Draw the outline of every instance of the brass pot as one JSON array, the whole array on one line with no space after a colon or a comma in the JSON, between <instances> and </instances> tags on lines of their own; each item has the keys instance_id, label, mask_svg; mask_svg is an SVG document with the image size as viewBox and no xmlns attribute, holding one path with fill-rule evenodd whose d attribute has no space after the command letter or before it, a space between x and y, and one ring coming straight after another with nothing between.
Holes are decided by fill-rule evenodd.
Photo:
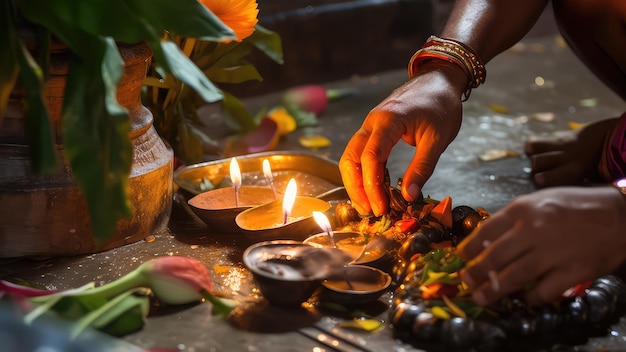
<instances>
[{"instance_id":1,"label":"brass pot","mask_svg":"<svg viewBox=\"0 0 626 352\"><path fill-rule=\"evenodd\" d=\"M146 44L128 45L119 44L119 49L125 64L124 75L118 87L118 102L129 110L132 128L130 134L133 151L133 162L128 184L128 188L133 218L118 220L116 231L104 244L97 245L93 236L87 204L74 181L61 139L61 114L67 71L67 52L62 49L53 51L49 80L46 85L47 103L56 140L56 150L60 168L57 174L46 176L36 175L32 172L19 95L11 99L8 111L0 129L0 224L0 258L31 256L66 256L92 253L139 241L166 228L169 220L172 203L173 151L159 137L154 127L152 114L141 102L141 88L153 54Z\"/></svg>"}]
</instances>

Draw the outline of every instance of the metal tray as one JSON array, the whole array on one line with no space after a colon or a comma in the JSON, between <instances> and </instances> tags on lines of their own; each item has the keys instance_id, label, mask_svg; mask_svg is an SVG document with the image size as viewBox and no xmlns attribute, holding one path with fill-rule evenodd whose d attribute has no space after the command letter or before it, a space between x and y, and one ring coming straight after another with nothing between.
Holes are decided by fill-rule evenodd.
<instances>
[{"instance_id":1,"label":"metal tray","mask_svg":"<svg viewBox=\"0 0 626 352\"><path fill-rule=\"evenodd\" d=\"M349 198L343 186L337 162L319 156L310 152L294 151L273 151L236 157L241 171L242 185L258 187L271 187L263 175L262 164L265 159L269 161L274 179L274 185L277 191L282 194L289 180L294 177L298 186L298 195L320 198L332 204ZM209 182L213 187L218 188L232 187L230 179L230 158L199 163L181 168L174 172L174 179L180 199L176 202L211 227L215 231L219 233L246 233L235 224L235 216L246 208L228 209L221 211L208 211L204 209L199 209L188 204L188 200L208 190L200 188L203 182ZM299 234L300 237L310 235L320 231L316 226L312 226L311 230Z\"/></svg>"},{"instance_id":2,"label":"metal tray","mask_svg":"<svg viewBox=\"0 0 626 352\"><path fill-rule=\"evenodd\" d=\"M298 185L298 194L315 197L332 190L343 185L337 162L309 152L299 151L274 151L246 155L236 157L242 174L242 184L250 186L269 186L263 175L262 165L263 159L268 159L274 176L275 188L283 190L290 178L294 177ZM230 182L229 168L231 159L227 158L195 164L178 169L174 173L174 181L178 187L188 193L187 195L196 195L206 190L200 187L204 178L217 188L233 186Z\"/></svg>"}]
</instances>

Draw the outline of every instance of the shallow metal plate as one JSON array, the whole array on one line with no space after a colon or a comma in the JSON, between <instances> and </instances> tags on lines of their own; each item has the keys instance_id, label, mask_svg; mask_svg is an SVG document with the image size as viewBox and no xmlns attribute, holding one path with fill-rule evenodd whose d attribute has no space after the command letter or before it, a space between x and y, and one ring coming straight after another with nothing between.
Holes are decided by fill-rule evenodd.
<instances>
[{"instance_id":1,"label":"shallow metal plate","mask_svg":"<svg viewBox=\"0 0 626 352\"><path fill-rule=\"evenodd\" d=\"M274 184L277 190L283 190L291 177L295 178L298 185L298 195L317 196L343 185L337 162L309 152L299 151L272 151L236 157L242 174L242 184L252 186L270 186L263 174L262 163L264 159L268 159L274 176ZM180 168L174 172L174 181L179 188L188 193L187 196L199 194L204 191L201 187L203 178L218 188L232 186L230 179L230 158L199 163Z\"/></svg>"}]
</instances>

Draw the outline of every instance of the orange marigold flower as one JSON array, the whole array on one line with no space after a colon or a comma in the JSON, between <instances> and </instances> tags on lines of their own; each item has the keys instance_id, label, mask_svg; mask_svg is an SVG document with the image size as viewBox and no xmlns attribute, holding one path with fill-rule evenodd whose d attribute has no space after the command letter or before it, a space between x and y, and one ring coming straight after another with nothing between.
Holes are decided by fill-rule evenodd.
<instances>
[{"instance_id":1,"label":"orange marigold flower","mask_svg":"<svg viewBox=\"0 0 626 352\"><path fill-rule=\"evenodd\" d=\"M257 23L258 7L256 0L200 0L200 2L208 8L212 12L226 25L234 31L237 36L237 41L241 41L252 34L254 31L254 27Z\"/></svg>"}]
</instances>

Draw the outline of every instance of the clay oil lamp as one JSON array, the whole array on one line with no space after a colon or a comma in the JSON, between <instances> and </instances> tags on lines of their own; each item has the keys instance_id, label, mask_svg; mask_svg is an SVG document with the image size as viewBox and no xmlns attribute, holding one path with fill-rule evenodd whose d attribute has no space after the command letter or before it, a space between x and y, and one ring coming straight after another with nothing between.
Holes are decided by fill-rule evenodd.
<instances>
[{"instance_id":1,"label":"clay oil lamp","mask_svg":"<svg viewBox=\"0 0 626 352\"><path fill-rule=\"evenodd\" d=\"M351 264L357 264L368 265L376 267L385 259L388 245L385 237L381 235L373 236L366 236L358 232L350 231L333 231L329 221L325 214L318 212L314 212L313 216L323 232L308 237L302 242L320 248L336 248L342 251L352 258Z\"/></svg>"},{"instance_id":2,"label":"clay oil lamp","mask_svg":"<svg viewBox=\"0 0 626 352\"><path fill-rule=\"evenodd\" d=\"M329 301L350 306L367 304L376 301L389 287L391 283L391 276L379 269L364 265L348 265L321 283L322 289L320 293L320 300Z\"/></svg>"},{"instance_id":3,"label":"clay oil lamp","mask_svg":"<svg viewBox=\"0 0 626 352\"><path fill-rule=\"evenodd\" d=\"M225 233L239 232L239 229L235 223L235 217L244 210L266 203L271 202L275 200L275 195L273 190L267 187L242 185L242 178L239 166L236 159L232 158L230 164L230 175L232 187L219 188L198 194L189 200L188 203L195 214L213 230Z\"/></svg>"},{"instance_id":4,"label":"clay oil lamp","mask_svg":"<svg viewBox=\"0 0 626 352\"><path fill-rule=\"evenodd\" d=\"M288 183L284 193L283 199L275 200L243 211L236 216L235 222L243 232L252 239L262 241L276 239L284 239L301 241L312 234L318 232L316 224L312 215L314 211L322 212L327 211L330 207L329 203L323 200L317 198L305 196L297 196L297 185L295 179L291 178Z\"/></svg>"}]
</instances>

